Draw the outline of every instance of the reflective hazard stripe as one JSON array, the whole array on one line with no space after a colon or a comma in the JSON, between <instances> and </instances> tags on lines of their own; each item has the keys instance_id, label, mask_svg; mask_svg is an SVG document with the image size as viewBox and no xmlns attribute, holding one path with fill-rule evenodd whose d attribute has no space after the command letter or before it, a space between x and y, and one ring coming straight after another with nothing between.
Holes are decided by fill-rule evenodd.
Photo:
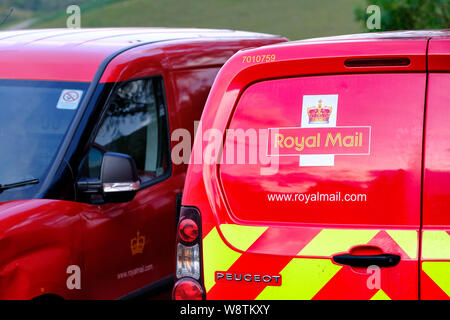
<instances>
[{"instance_id":1,"label":"reflective hazard stripe","mask_svg":"<svg viewBox=\"0 0 450 320\"><path fill-rule=\"evenodd\" d=\"M450 297L450 261L427 261L422 263L422 270Z\"/></svg>"},{"instance_id":2,"label":"reflective hazard stripe","mask_svg":"<svg viewBox=\"0 0 450 320\"><path fill-rule=\"evenodd\" d=\"M242 251L246 251L269 227L245 226L233 224L221 224L220 229L225 238L231 245L237 249Z\"/></svg>"},{"instance_id":3,"label":"reflective hazard stripe","mask_svg":"<svg viewBox=\"0 0 450 320\"><path fill-rule=\"evenodd\" d=\"M370 300L391 300L391 298L381 289L379 289Z\"/></svg>"},{"instance_id":4,"label":"reflective hazard stripe","mask_svg":"<svg viewBox=\"0 0 450 320\"><path fill-rule=\"evenodd\" d=\"M257 298L257 300L275 300L279 299L288 300L308 300L313 298L314 296L342 267L334 264L328 259L315 259L295 258L279 273L282 277L283 285L278 287L266 287Z\"/></svg>"},{"instance_id":5,"label":"reflective hazard stripe","mask_svg":"<svg viewBox=\"0 0 450 320\"><path fill-rule=\"evenodd\" d=\"M242 254L229 248L223 241L217 231L215 226L203 239L203 254L204 276L204 281L206 292L207 292L214 286L215 282L214 276L216 271L223 270L228 270L231 266Z\"/></svg>"},{"instance_id":6,"label":"reflective hazard stripe","mask_svg":"<svg viewBox=\"0 0 450 320\"><path fill-rule=\"evenodd\" d=\"M353 246L360 244L367 244L380 230L365 230L343 229L323 229L311 242L300 251L297 255L302 256L312 256L329 257L337 253L349 251L348 250Z\"/></svg>"},{"instance_id":7,"label":"reflective hazard stripe","mask_svg":"<svg viewBox=\"0 0 450 320\"><path fill-rule=\"evenodd\" d=\"M412 259L417 259L418 255L418 231L412 230L385 230L389 235L406 254Z\"/></svg>"},{"instance_id":8,"label":"reflective hazard stripe","mask_svg":"<svg viewBox=\"0 0 450 320\"><path fill-rule=\"evenodd\" d=\"M377 229L322 229L303 247L299 248L296 256L330 257L336 253L345 252L355 245L368 244L378 234L383 230ZM269 229L268 227L239 225L233 224L221 224L219 228L225 239L229 242L232 247L242 251L246 251ZM385 231L410 259L417 259L418 251L418 232L414 230L385 230ZM277 229L282 235L284 230L291 230L294 228L270 227L271 231ZM278 253L283 254L283 249L281 246ZM298 233L305 232L299 228ZM312 228L303 228L304 231Z\"/></svg>"},{"instance_id":9,"label":"reflective hazard stripe","mask_svg":"<svg viewBox=\"0 0 450 320\"><path fill-rule=\"evenodd\" d=\"M394 254L400 254L403 260L417 260L418 244L418 231L414 230L347 229L319 229L315 228L271 227L250 226L231 224L222 224L218 228L214 227L203 240L204 273L205 289L216 298L231 298L223 295L233 294L227 292L224 286L231 284L215 284L215 271L246 272L264 272L269 268L265 265L251 264L252 258L250 254L259 253L268 258L285 256L286 262L275 271L272 265L270 273L279 273L282 277L282 286L263 286L260 291L252 289L254 294L250 299L310 299L328 294L330 290L328 283L344 270L342 266L334 264L330 258L337 253L348 252L353 246L365 244L376 245ZM276 242L280 247L280 251L265 253L264 250L267 239L274 241L274 235L277 239L286 235L286 240ZM375 293L366 297L368 299L391 299L386 292L380 289ZM289 235L297 233L310 235L289 239ZM282 251L288 247L291 253L287 255ZM251 290L242 285L242 290ZM338 282L342 280L343 273L339 278ZM221 233L225 241L221 238ZM294 251L297 245L298 249Z\"/></svg>"},{"instance_id":10,"label":"reflective hazard stripe","mask_svg":"<svg viewBox=\"0 0 450 320\"><path fill-rule=\"evenodd\" d=\"M424 230L422 238L422 258L426 260L450 260L450 235L446 231L438 230Z\"/></svg>"},{"instance_id":11,"label":"reflective hazard stripe","mask_svg":"<svg viewBox=\"0 0 450 320\"><path fill-rule=\"evenodd\" d=\"M421 265L422 269L437 286L450 297L450 236L448 232L444 230L424 230L422 237L422 255L423 261Z\"/></svg>"}]
</instances>

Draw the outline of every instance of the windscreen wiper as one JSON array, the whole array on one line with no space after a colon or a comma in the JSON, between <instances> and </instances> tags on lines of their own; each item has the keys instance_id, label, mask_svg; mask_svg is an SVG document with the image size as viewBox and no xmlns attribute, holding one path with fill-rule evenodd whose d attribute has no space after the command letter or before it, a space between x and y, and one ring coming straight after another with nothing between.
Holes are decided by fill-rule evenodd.
<instances>
[{"instance_id":1,"label":"windscreen wiper","mask_svg":"<svg viewBox=\"0 0 450 320\"><path fill-rule=\"evenodd\" d=\"M38 184L40 180L36 179L30 179L32 180L28 180L20 182L9 184L1 185L0 183L0 193L1 193L5 190L21 187L33 184Z\"/></svg>"}]
</instances>

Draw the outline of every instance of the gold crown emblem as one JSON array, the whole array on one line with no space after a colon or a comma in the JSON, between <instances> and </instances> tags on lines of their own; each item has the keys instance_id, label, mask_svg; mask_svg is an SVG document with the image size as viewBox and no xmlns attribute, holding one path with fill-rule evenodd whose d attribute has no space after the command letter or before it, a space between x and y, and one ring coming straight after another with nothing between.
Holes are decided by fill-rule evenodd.
<instances>
[{"instance_id":1,"label":"gold crown emblem","mask_svg":"<svg viewBox=\"0 0 450 320\"><path fill-rule=\"evenodd\" d=\"M131 239L130 244L132 255L143 253L144 248L145 244L145 236L140 236L140 232L138 230L137 235L137 236Z\"/></svg>"},{"instance_id":2,"label":"gold crown emblem","mask_svg":"<svg viewBox=\"0 0 450 320\"><path fill-rule=\"evenodd\" d=\"M308 107L307 110L308 115L310 124L318 123L327 124L329 123L329 119L331 115L332 111L332 107L330 106L326 106L322 107L322 100L318 100L318 106Z\"/></svg>"}]
</instances>

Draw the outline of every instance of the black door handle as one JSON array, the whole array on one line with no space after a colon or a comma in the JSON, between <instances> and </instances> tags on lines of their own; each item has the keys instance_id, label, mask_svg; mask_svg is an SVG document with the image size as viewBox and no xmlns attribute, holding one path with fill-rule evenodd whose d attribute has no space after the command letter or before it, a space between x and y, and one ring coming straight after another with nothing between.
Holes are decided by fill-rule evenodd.
<instances>
[{"instance_id":1,"label":"black door handle","mask_svg":"<svg viewBox=\"0 0 450 320\"><path fill-rule=\"evenodd\" d=\"M352 266L355 267L368 267L372 265L375 265L379 267L389 267L396 266L400 260L400 256L391 254L367 255L359 255L344 254L340 255L333 256L333 261L339 264Z\"/></svg>"}]
</instances>

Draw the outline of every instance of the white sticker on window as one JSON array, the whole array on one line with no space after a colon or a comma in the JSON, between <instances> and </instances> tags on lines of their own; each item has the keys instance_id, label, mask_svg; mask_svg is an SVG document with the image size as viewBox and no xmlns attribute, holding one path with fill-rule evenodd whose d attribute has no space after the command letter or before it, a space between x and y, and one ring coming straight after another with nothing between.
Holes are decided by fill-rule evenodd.
<instances>
[{"instance_id":1,"label":"white sticker on window","mask_svg":"<svg viewBox=\"0 0 450 320\"><path fill-rule=\"evenodd\" d=\"M338 98L338 94L332 94L330 95L303 95L301 126L302 128L321 127L336 127L337 116ZM335 155L324 154L322 155L300 155L300 161L299 165L302 167L317 166L334 166Z\"/></svg>"},{"instance_id":2,"label":"white sticker on window","mask_svg":"<svg viewBox=\"0 0 450 320\"><path fill-rule=\"evenodd\" d=\"M64 90L63 90L58 102L57 107L57 109L74 110L76 110L81 100L82 94L83 96L83 91L79 90L74 90L66 89Z\"/></svg>"}]
</instances>

